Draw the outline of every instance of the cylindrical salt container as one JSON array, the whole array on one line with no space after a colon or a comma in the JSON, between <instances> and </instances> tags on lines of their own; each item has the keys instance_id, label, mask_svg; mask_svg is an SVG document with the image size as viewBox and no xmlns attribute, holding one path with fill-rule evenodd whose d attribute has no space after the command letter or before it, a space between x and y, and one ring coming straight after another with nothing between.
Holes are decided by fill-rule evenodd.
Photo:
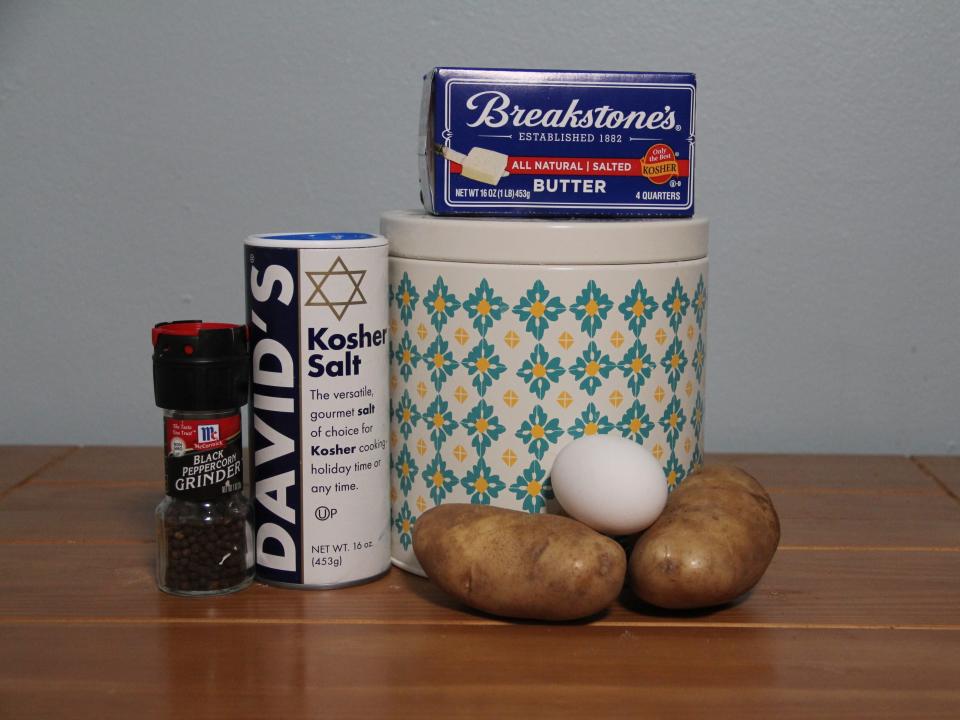
<instances>
[{"instance_id":1,"label":"cylindrical salt container","mask_svg":"<svg viewBox=\"0 0 960 720\"><path fill-rule=\"evenodd\" d=\"M359 233L302 233L252 236L246 242L247 316L251 353L250 449L256 537L256 570L258 579L274 584L300 587L331 588L367 581L385 573L390 564L387 242L382 236Z\"/></svg>"},{"instance_id":2,"label":"cylindrical salt container","mask_svg":"<svg viewBox=\"0 0 960 720\"><path fill-rule=\"evenodd\" d=\"M590 434L614 433L642 444L661 462L672 489L702 463L708 224L704 219L638 220L546 220L437 217L414 211L394 211L382 216L381 231L390 240L390 323L392 554L397 567L423 574L412 549L412 531L418 516L431 507L449 502L487 504L536 513L555 510L548 476L555 456L571 439Z\"/></svg>"}]
</instances>

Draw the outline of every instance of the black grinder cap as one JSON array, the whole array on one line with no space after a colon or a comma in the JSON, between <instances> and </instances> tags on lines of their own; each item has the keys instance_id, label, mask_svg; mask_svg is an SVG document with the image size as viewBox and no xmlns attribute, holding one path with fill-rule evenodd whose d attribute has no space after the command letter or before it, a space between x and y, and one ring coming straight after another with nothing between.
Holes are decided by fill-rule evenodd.
<instances>
[{"instance_id":1,"label":"black grinder cap","mask_svg":"<svg viewBox=\"0 0 960 720\"><path fill-rule=\"evenodd\" d=\"M247 403L249 383L249 345L247 328L242 325L185 320L156 324L152 330L154 391L156 406L170 410L193 411L218 411L241 407Z\"/></svg>"}]
</instances>

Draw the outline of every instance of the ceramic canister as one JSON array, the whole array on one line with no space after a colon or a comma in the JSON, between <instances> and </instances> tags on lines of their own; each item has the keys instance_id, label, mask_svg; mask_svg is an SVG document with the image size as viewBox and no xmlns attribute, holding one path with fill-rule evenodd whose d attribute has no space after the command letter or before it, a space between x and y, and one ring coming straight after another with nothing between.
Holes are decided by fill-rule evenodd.
<instances>
[{"instance_id":1,"label":"ceramic canister","mask_svg":"<svg viewBox=\"0 0 960 720\"><path fill-rule=\"evenodd\" d=\"M640 220L544 220L438 217L415 211L395 211L382 216L381 231L390 241L390 329L392 557L398 567L423 574L412 549L412 530L418 516L431 507L450 502L488 504L536 513L557 510L548 479L552 462L563 445L585 434L614 433L634 440L654 453L673 488L702 463L708 226L706 219Z\"/></svg>"}]
</instances>

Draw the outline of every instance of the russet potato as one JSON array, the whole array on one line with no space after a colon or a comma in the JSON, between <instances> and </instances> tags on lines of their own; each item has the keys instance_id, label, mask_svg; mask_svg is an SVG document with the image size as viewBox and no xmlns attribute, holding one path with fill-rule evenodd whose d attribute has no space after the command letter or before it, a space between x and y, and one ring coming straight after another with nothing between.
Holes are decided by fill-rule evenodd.
<instances>
[{"instance_id":1,"label":"russet potato","mask_svg":"<svg viewBox=\"0 0 960 720\"><path fill-rule=\"evenodd\" d=\"M446 592L473 608L499 616L556 621L577 619L598 613L610 605L622 589L626 570L626 554L618 543L572 519L555 515L532 514L488 506L460 504L446 504L430 509L418 518L414 527L413 548L418 560L430 579Z\"/></svg>"},{"instance_id":2,"label":"russet potato","mask_svg":"<svg viewBox=\"0 0 960 720\"><path fill-rule=\"evenodd\" d=\"M769 495L753 477L734 466L709 466L687 478L669 497L665 510L655 523L643 533L631 552L629 567L629 582L634 593L647 603L667 609L702 608L729 602L744 594L758 582L774 556L780 537L779 519Z\"/></svg>"}]
</instances>

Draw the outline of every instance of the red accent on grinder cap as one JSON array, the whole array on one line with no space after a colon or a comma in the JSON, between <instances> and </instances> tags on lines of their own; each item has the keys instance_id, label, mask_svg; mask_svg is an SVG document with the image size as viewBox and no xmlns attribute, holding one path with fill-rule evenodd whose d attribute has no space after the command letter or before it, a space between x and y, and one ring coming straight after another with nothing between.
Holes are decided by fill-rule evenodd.
<instances>
[{"instance_id":1,"label":"red accent on grinder cap","mask_svg":"<svg viewBox=\"0 0 960 720\"><path fill-rule=\"evenodd\" d=\"M199 320L185 320L157 324L152 330L152 343L155 347L160 335L170 335L188 337L198 337L200 331L211 330L219 330L239 328L243 328L246 334L249 330L244 326L230 323L206 322Z\"/></svg>"}]
</instances>

